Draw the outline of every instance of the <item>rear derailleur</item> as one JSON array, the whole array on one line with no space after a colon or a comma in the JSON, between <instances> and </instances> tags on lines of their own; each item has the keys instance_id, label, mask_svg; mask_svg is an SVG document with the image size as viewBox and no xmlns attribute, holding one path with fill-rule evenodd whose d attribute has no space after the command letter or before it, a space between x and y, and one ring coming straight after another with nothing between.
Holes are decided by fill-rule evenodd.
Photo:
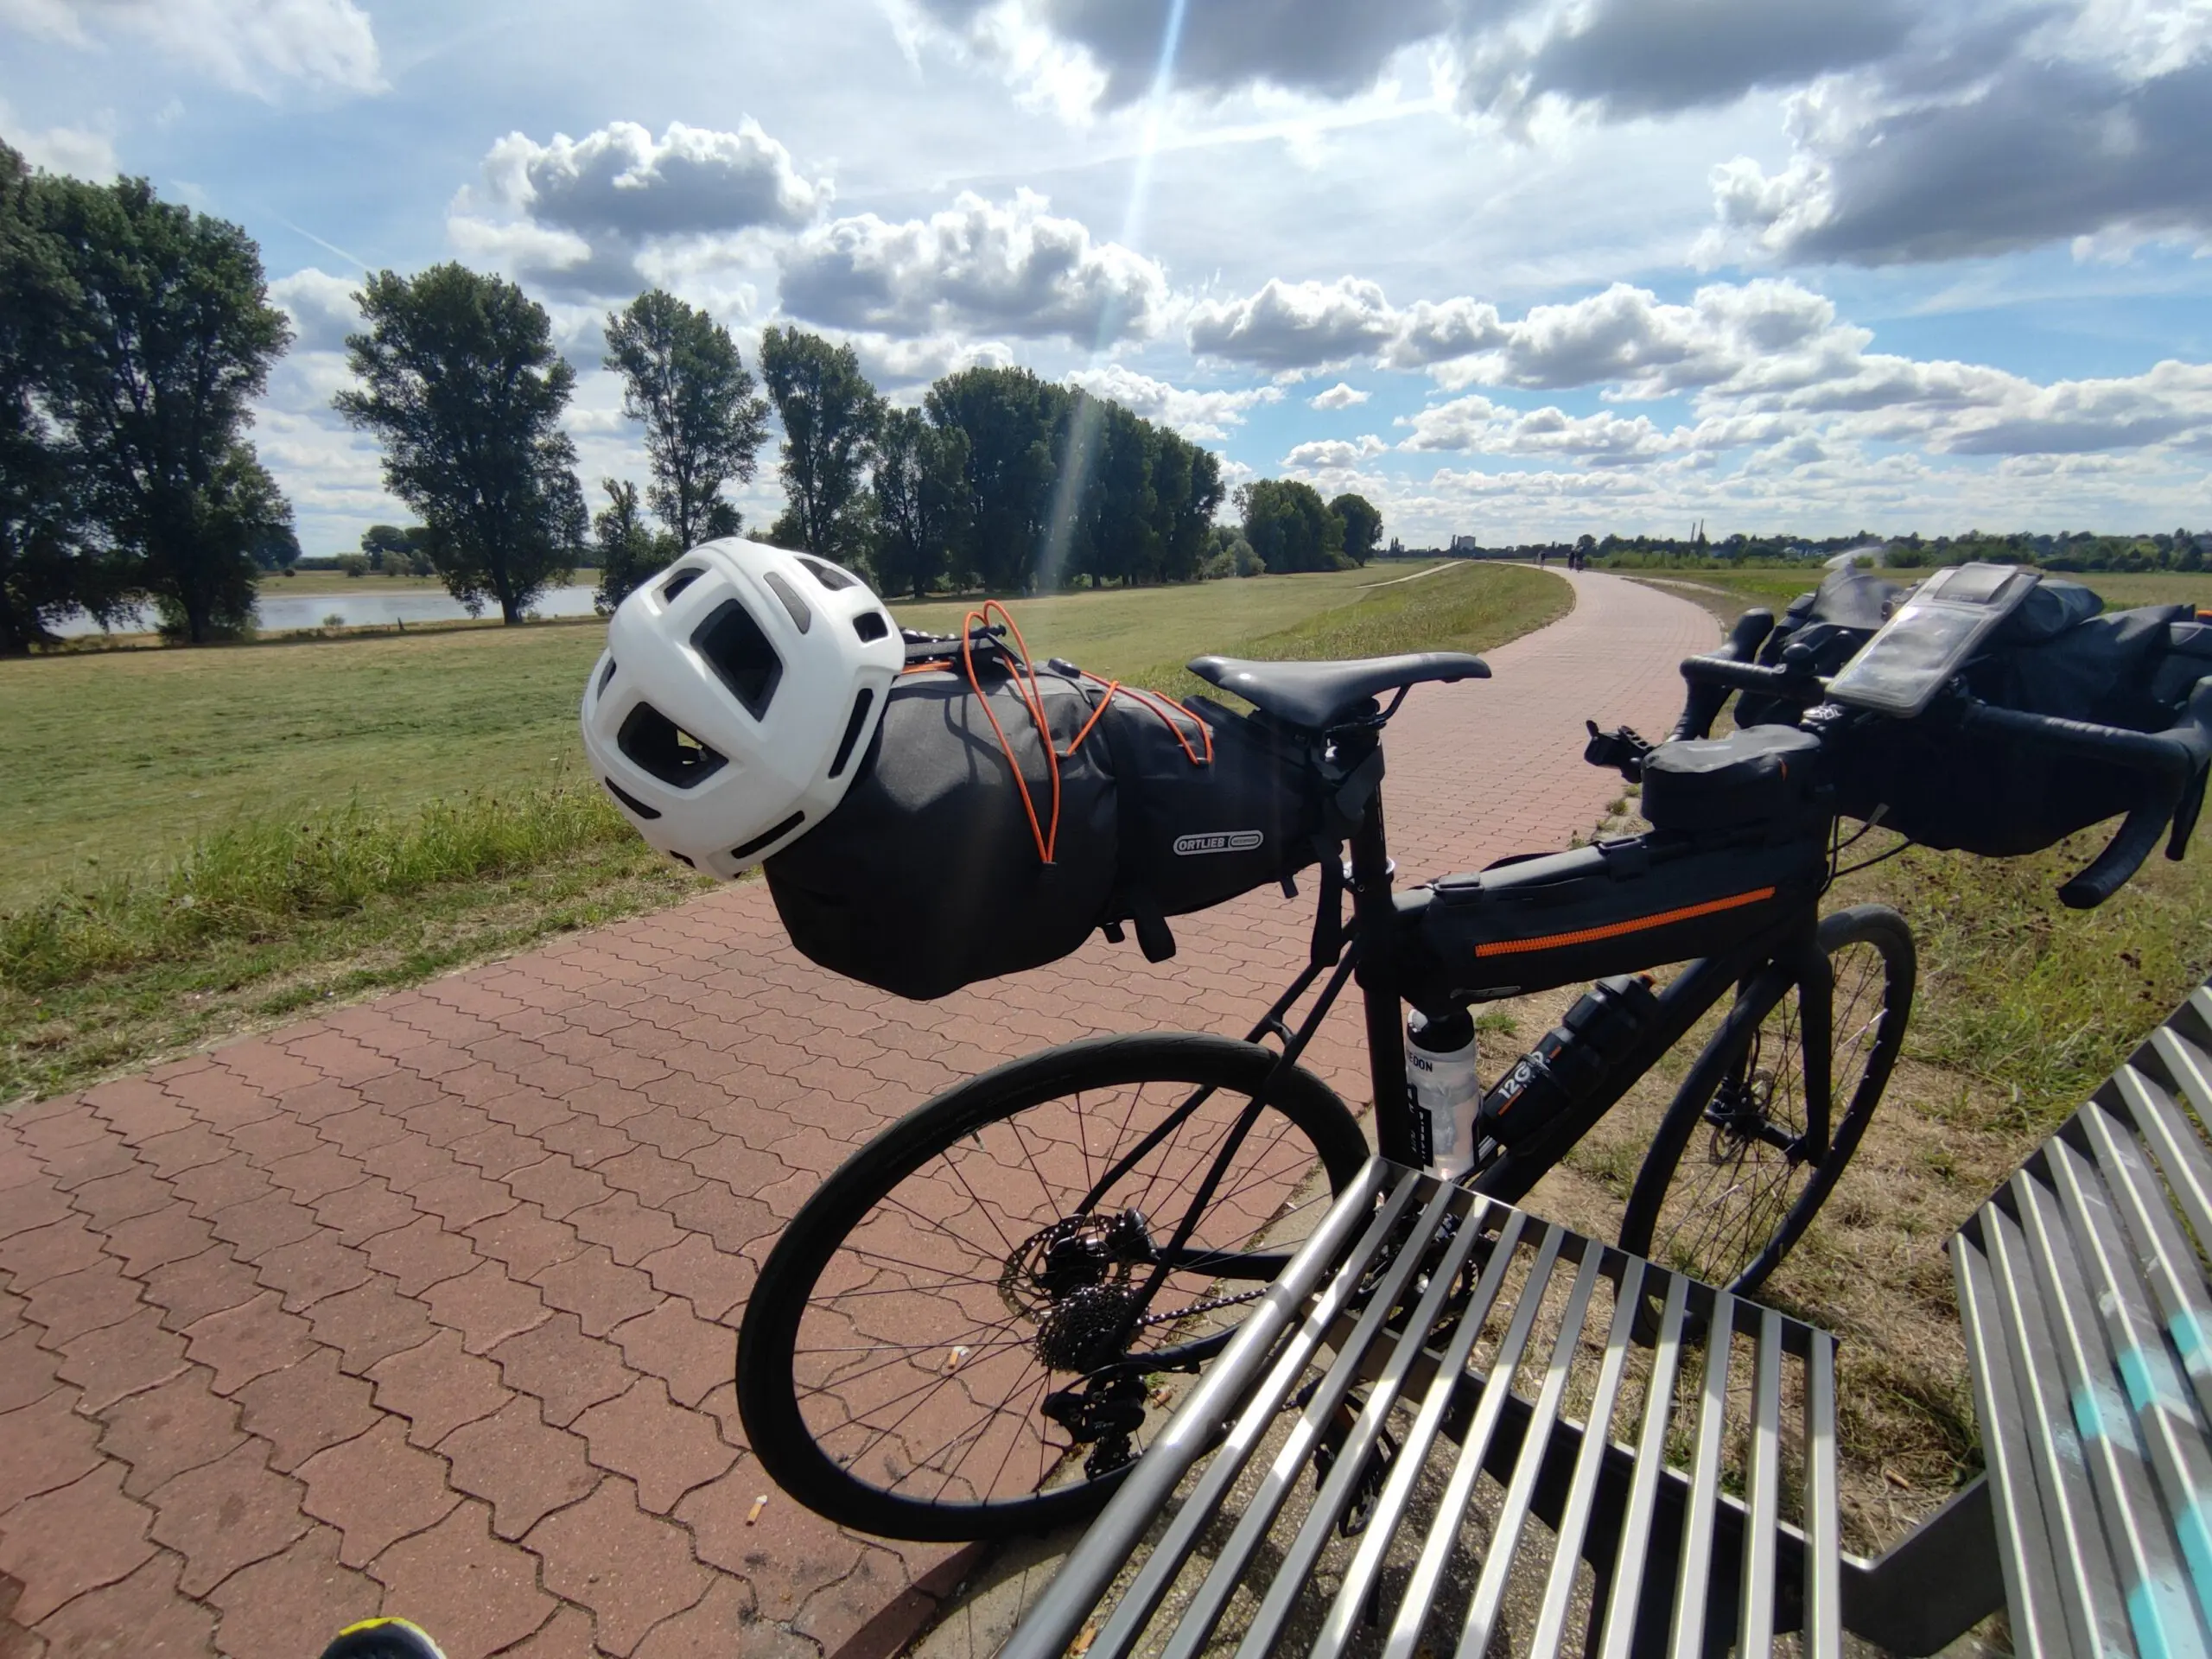
<instances>
[{"instance_id":1,"label":"rear derailleur","mask_svg":"<svg viewBox=\"0 0 2212 1659\"><path fill-rule=\"evenodd\" d=\"M1039 1407L1043 1415L1065 1427L1074 1441L1091 1446L1084 1464L1087 1477L1096 1480L1128 1465L1136 1459L1132 1439L1145 1421L1147 1389L1144 1375L1130 1367L1116 1367L1046 1395Z\"/></svg>"}]
</instances>

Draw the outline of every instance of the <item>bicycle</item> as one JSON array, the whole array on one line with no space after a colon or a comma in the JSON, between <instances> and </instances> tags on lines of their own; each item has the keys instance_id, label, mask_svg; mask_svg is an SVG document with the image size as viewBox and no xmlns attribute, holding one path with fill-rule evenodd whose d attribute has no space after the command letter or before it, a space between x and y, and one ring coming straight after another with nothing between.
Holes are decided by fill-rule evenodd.
<instances>
[{"instance_id":1,"label":"bicycle","mask_svg":"<svg viewBox=\"0 0 2212 1659\"><path fill-rule=\"evenodd\" d=\"M1263 1294L1306 1228L1351 1180L1370 1151L1353 1110L1298 1061L1329 1008L1355 980L1363 1005L1377 1151L1402 1164L1424 1162L1407 1095L1403 996L1467 992L1467 972L1440 980L1428 934L1446 894L1396 891L1380 791L1383 729L1414 684L1487 676L1478 658L1431 654L1337 663L1193 662L1192 670L1313 741L1312 764L1351 856L1325 861L1309 963L1241 1040L1196 1033L1116 1036L1073 1042L999 1066L922 1105L851 1157L802 1208L764 1263L741 1330L737 1393L751 1445L779 1485L830 1520L881 1535L960 1541L1051 1529L1096 1510L1138 1456L1170 1396L1154 1379L1200 1369L1234 1334L1236 1309ZM1486 1141L1466 1184L1509 1202L1519 1199L1725 1000L1730 1006L1676 1088L1627 1200L1619 1244L1745 1294L1758 1288L1803 1233L1855 1150L1887 1084L1909 1020L1916 968L1910 930L1884 906L1818 910L1834 867L1834 818L1816 806L1787 823L1719 830L1637 855L1700 870L1740 869L1761 858L1813 876L1773 885L1757 923L1639 998L1645 1017L1534 1131ZM2116 891L2202 772L2202 754L2175 741L1996 709L1963 716L2155 772L2168 783L2160 806L2139 810L2081 882ZM1823 683L1799 664L1761 667L1749 659L1766 630L1748 616L1719 652L1682 665L1691 692L1675 736L1704 738L1736 690L1814 709ZM1589 759L1633 772L1652 746L1593 728ZM1671 920L1651 934L1655 951L1685 937Z\"/></svg>"}]
</instances>

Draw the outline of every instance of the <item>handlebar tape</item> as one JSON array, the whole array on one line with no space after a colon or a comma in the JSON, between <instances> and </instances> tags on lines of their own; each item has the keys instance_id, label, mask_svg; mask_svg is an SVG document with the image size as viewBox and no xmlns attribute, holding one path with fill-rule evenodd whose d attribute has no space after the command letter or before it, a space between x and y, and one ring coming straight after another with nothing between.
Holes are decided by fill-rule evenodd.
<instances>
[{"instance_id":1,"label":"handlebar tape","mask_svg":"<svg viewBox=\"0 0 2212 1659\"><path fill-rule=\"evenodd\" d=\"M1701 739L1709 735L1713 722L1718 718L1733 687L1725 683L1691 677L1688 662L1682 670L1690 681L1682 714L1672 735L1677 739ZM1732 626L1727 639L1709 658L1690 659L1751 665L1758 649L1775 627L1771 612L1757 608L1745 612Z\"/></svg>"}]
</instances>

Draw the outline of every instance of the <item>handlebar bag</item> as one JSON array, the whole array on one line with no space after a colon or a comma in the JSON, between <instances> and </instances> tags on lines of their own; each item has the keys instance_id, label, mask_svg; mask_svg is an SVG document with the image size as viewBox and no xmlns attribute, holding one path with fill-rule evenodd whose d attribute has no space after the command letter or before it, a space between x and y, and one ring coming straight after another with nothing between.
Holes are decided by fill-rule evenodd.
<instances>
[{"instance_id":1,"label":"handlebar bag","mask_svg":"<svg viewBox=\"0 0 2212 1659\"><path fill-rule=\"evenodd\" d=\"M2094 760L2058 754L2027 741L1949 727L1936 714L1915 721L1835 721L1825 738L1824 768L1836 789L1835 808L1846 817L1878 822L1926 846L1986 856L2015 856L2043 850L2067 836L2134 809L2155 785L2139 772ZM2005 629L1962 672L1968 693L1993 705L2144 731L2159 731L2174 723L2196 677L2212 668L2186 607L2164 606L2081 618L2074 583L2045 583L2063 607L2054 632L2048 614Z\"/></svg>"},{"instance_id":2,"label":"handlebar bag","mask_svg":"<svg viewBox=\"0 0 2212 1659\"><path fill-rule=\"evenodd\" d=\"M1666 830L1446 878L1402 902L1412 964L1406 981L1410 999L1425 1010L1532 992L1716 954L1746 942L1813 901L1827 878L1825 823L1816 823L1794 834L1773 837L1752 830L1701 835Z\"/></svg>"},{"instance_id":3,"label":"handlebar bag","mask_svg":"<svg viewBox=\"0 0 2212 1659\"><path fill-rule=\"evenodd\" d=\"M932 1000L972 982L1039 966L1073 953L1096 927L1129 918L1181 914L1223 902L1313 861L1319 799L1294 742L1260 721L1202 702L1199 713L1049 669L1035 677L1058 763L1059 819L1050 864L1039 857L1039 830L1049 835L1053 786L1042 740L1019 685L1001 664L978 661L980 692L955 668L907 673L893 685L877 734L845 798L821 824L766 861L766 876L785 932L805 957L834 972L913 1000ZM1039 827L1033 829L1007 749L1025 778Z\"/></svg>"},{"instance_id":4,"label":"handlebar bag","mask_svg":"<svg viewBox=\"0 0 2212 1659\"><path fill-rule=\"evenodd\" d=\"M1656 829L1693 831L1773 824L1802 819L1810 812L1821 744L1816 737L1790 726L1745 728L1719 739L1673 741L1659 745L1643 758L1642 813Z\"/></svg>"}]
</instances>

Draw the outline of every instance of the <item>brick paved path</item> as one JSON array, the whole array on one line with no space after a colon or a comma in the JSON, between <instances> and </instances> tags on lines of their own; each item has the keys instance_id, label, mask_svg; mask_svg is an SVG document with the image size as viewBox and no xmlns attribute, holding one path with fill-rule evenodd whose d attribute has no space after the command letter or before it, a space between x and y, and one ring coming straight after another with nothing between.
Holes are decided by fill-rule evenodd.
<instances>
[{"instance_id":1,"label":"brick paved path","mask_svg":"<svg viewBox=\"0 0 2212 1659\"><path fill-rule=\"evenodd\" d=\"M1241 1027L1301 953L1308 912L1268 892L1177 925L1182 954L1158 969L1097 940L1068 963L924 1006L901 1002L818 972L786 945L757 882L0 1118L0 1659L113 1652L302 1659L346 1621L386 1609L428 1624L452 1655L814 1655L860 1650L918 1608L948 1551L842 1535L769 1490L751 1461L733 1409L733 1332L758 1259L819 1179L873 1132L930 1094L999 1059L1090 1033L1160 1027ZM1389 739L1393 849L1409 874L1465 868L1588 828L1618 785L1579 763L1583 715L1662 731L1680 701L1674 663L1713 638L1703 611L1613 577L1582 575L1570 617L1492 655L1495 681L1415 692ZM1317 1044L1313 1063L1357 1102L1366 1096L1348 1007Z\"/></svg>"}]
</instances>

